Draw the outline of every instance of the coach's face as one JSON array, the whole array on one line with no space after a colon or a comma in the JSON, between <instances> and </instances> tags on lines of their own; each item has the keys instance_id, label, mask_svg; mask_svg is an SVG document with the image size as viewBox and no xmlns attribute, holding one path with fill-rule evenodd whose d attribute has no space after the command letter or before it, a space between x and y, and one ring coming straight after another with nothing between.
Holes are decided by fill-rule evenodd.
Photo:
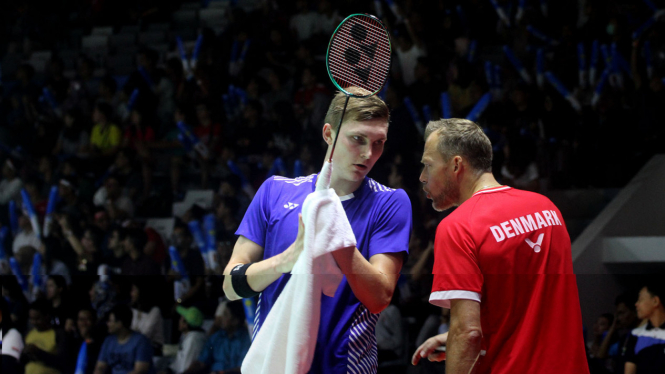
<instances>
[{"instance_id":1,"label":"coach's face","mask_svg":"<svg viewBox=\"0 0 665 374\"><path fill-rule=\"evenodd\" d=\"M423 189L427 195L427 198L432 200L432 206L437 211L442 211L450 208L458 204L460 194L456 174L455 156L446 162L437 148L439 136L435 131L426 139L425 148L421 162L424 166L419 179L424 184Z\"/></svg>"},{"instance_id":2,"label":"coach's face","mask_svg":"<svg viewBox=\"0 0 665 374\"><path fill-rule=\"evenodd\" d=\"M385 119L376 119L367 121L345 121L342 126L340 134L333 157L334 166L333 171L340 179L355 182L362 181L372 168L383 152L385 141L387 140L388 124ZM329 145L333 145L335 133L331 131L331 126L327 123L324 127L324 138Z\"/></svg>"}]
</instances>

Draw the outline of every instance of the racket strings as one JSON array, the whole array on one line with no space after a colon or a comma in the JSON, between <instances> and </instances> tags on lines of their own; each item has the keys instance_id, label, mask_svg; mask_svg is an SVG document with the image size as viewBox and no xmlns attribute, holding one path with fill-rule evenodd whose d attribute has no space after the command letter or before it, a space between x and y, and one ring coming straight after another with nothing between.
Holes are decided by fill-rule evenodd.
<instances>
[{"instance_id":1,"label":"racket strings","mask_svg":"<svg viewBox=\"0 0 665 374\"><path fill-rule=\"evenodd\" d=\"M376 92L381 89L389 73L390 61L390 44L388 35L380 23L371 17L357 16L350 19L341 26L332 41L329 56L329 66L332 77L340 87L358 86L372 92Z\"/></svg>"}]
</instances>

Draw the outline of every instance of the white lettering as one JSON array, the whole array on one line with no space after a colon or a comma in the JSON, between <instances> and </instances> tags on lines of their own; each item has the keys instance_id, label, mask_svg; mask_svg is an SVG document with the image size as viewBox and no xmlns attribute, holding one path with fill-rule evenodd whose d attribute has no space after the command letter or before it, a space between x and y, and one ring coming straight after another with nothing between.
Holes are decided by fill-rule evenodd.
<instances>
[{"instance_id":1,"label":"white lettering","mask_svg":"<svg viewBox=\"0 0 665 374\"><path fill-rule=\"evenodd\" d=\"M552 219L551 214L549 211L545 210L546 211L542 211L543 215L545 218L547 222L550 226L553 225L555 225L555 221Z\"/></svg>"},{"instance_id":2,"label":"white lettering","mask_svg":"<svg viewBox=\"0 0 665 374\"><path fill-rule=\"evenodd\" d=\"M510 222L514 229L517 235L518 234L523 234L525 233L522 227L517 219L511 219Z\"/></svg>"},{"instance_id":3,"label":"white lettering","mask_svg":"<svg viewBox=\"0 0 665 374\"><path fill-rule=\"evenodd\" d=\"M505 236L501 229L500 230L499 226L491 226L490 229L497 242L500 242L504 240L505 238Z\"/></svg>"},{"instance_id":4,"label":"white lettering","mask_svg":"<svg viewBox=\"0 0 665 374\"><path fill-rule=\"evenodd\" d=\"M541 227L545 227L549 226L547 224L541 215L537 212L533 214L535 215L538 225L538 229L543 228Z\"/></svg>"},{"instance_id":5,"label":"white lettering","mask_svg":"<svg viewBox=\"0 0 665 374\"><path fill-rule=\"evenodd\" d=\"M512 228L509 226L508 225L508 221L507 221L500 224L506 234L507 237L510 238L515 236L516 235L512 232Z\"/></svg>"},{"instance_id":6,"label":"white lettering","mask_svg":"<svg viewBox=\"0 0 665 374\"><path fill-rule=\"evenodd\" d=\"M525 216L527 217L520 217L520 222L521 220L522 225L524 225L524 229L526 233L536 230L536 224L532 216L530 215Z\"/></svg>"},{"instance_id":7,"label":"white lettering","mask_svg":"<svg viewBox=\"0 0 665 374\"><path fill-rule=\"evenodd\" d=\"M562 225L561 221L559 220L558 216L555 211L551 210L550 211L551 213L554 220L555 220L556 224L561 225Z\"/></svg>"}]
</instances>

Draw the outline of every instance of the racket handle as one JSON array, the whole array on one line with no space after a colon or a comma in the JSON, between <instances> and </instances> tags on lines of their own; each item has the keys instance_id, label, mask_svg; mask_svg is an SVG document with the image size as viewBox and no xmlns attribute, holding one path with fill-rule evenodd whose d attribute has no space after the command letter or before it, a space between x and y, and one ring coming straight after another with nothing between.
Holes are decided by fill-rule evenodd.
<instances>
[{"instance_id":1,"label":"racket handle","mask_svg":"<svg viewBox=\"0 0 665 374\"><path fill-rule=\"evenodd\" d=\"M333 144L329 160L327 161L332 164L332 160L336 145L341 129L343 122L344 115L351 95L347 95L346 98L344 106L340 119L338 128Z\"/></svg>"}]
</instances>

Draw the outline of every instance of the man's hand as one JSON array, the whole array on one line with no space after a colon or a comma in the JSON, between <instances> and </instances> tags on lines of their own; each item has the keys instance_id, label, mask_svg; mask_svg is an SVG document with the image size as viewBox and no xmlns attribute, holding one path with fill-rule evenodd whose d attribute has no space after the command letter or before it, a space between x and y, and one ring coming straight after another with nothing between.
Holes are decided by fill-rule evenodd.
<instances>
[{"instance_id":1,"label":"man's hand","mask_svg":"<svg viewBox=\"0 0 665 374\"><path fill-rule=\"evenodd\" d=\"M293 244L286 249L283 253L277 256L276 261L275 270L280 273L289 273L292 269L298 259L300 254L304 248L304 241L305 229L301 213L299 213L299 224L297 237Z\"/></svg>"},{"instance_id":2,"label":"man's hand","mask_svg":"<svg viewBox=\"0 0 665 374\"><path fill-rule=\"evenodd\" d=\"M417 365L421 359L426 357L433 362L437 362L445 360L445 352L437 351L436 352L436 348L446 345L448 336L448 333L437 335L425 341L416 351L412 357L412 365Z\"/></svg>"}]
</instances>

